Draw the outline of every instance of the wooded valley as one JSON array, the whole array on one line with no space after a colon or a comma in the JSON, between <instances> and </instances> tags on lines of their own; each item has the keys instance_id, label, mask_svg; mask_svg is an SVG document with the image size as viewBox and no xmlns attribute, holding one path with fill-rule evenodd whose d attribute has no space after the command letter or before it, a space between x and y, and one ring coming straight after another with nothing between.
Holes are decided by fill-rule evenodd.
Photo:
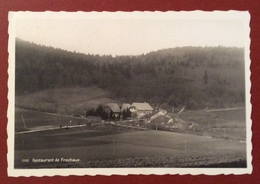
<instances>
[{"instance_id":1,"label":"wooded valley","mask_svg":"<svg viewBox=\"0 0 260 184\"><path fill-rule=\"evenodd\" d=\"M68 87L90 87L94 86L107 91L111 94L111 98L120 101L128 103L137 102L148 102L154 106L158 104L165 104L175 107L185 106L189 109L218 108L237 106L244 105L245 101L244 48L216 47L184 47L164 49L136 56L120 56L84 54L75 52L71 52L51 47L48 47L16 39L15 58L16 65L15 78L15 88L16 96L33 93L38 91Z\"/></svg>"}]
</instances>

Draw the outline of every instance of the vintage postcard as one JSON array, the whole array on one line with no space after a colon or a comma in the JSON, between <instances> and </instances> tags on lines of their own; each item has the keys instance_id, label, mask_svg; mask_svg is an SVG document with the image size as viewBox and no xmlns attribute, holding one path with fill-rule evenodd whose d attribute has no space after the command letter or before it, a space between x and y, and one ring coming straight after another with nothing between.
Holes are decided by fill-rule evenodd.
<instances>
[{"instance_id":1,"label":"vintage postcard","mask_svg":"<svg viewBox=\"0 0 260 184\"><path fill-rule=\"evenodd\" d=\"M212 175L223 174L250 174L252 170L251 118L250 87L250 14L245 11L221 11L205 12L201 11L181 12L9 12L9 38L8 123L8 155L8 176L25 176L112 175L145 174L189 174L193 175L202 174Z\"/></svg>"}]
</instances>

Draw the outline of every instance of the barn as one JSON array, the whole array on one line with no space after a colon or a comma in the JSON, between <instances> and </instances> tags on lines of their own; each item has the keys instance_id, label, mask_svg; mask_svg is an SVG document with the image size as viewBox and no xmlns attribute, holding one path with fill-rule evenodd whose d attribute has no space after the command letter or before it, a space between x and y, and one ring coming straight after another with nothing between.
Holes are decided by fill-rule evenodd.
<instances>
[{"instance_id":1,"label":"barn","mask_svg":"<svg viewBox=\"0 0 260 184\"><path fill-rule=\"evenodd\" d=\"M121 111L120 107L118 103L107 103L103 108L104 112L105 112L111 116L109 117L119 118Z\"/></svg>"},{"instance_id":2,"label":"barn","mask_svg":"<svg viewBox=\"0 0 260 184\"><path fill-rule=\"evenodd\" d=\"M121 104L117 103L107 103L106 106L105 104L103 108L104 112L105 112L111 116L109 117L119 118L120 116L121 114L122 116L123 111L127 111L127 110L130 106L130 104L126 103Z\"/></svg>"}]
</instances>

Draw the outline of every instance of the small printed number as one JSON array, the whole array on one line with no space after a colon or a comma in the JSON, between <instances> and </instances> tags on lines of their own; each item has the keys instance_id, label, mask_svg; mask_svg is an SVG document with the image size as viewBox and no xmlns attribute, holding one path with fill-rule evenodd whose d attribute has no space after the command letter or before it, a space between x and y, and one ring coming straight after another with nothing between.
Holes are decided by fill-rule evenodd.
<instances>
[{"instance_id":1,"label":"small printed number","mask_svg":"<svg viewBox=\"0 0 260 184\"><path fill-rule=\"evenodd\" d=\"M29 159L22 159L22 162L29 162Z\"/></svg>"}]
</instances>

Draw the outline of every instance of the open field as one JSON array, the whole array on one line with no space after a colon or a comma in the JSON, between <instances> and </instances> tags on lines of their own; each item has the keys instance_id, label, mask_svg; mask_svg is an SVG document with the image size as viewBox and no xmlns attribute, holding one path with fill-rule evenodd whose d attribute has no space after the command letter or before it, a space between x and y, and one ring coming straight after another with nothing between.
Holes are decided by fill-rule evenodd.
<instances>
[{"instance_id":1,"label":"open field","mask_svg":"<svg viewBox=\"0 0 260 184\"><path fill-rule=\"evenodd\" d=\"M215 164L226 164L234 162L242 162L245 167L246 154L245 149L246 144L241 142L213 139L200 136L189 135L169 132L157 131L133 131L123 132L96 130L88 130L81 128L63 129L27 134L16 135L15 148L15 167L19 168L58 167L192 167L207 166ZM72 162L45 163L34 163L33 159L51 159L55 158L73 159L77 162ZM29 159L29 162L23 163L22 159Z\"/></svg>"},{"instance_id":2,"label":"open field","mask_svg":"<svg viewBox=\"0 0 260 184\"><path fill-rule=\"evenodd\" d=\"M181 118L188 123L193 125L194 127L194 132L200 135L202 135L223 139L236 140L241 141L245 141L246 139L246 119L245 108L238 108L236 109L231 109L209 110L205 110L191 111L185 112L180 115Z\"/></svg>"},{"instance_id":3,"label":"open field","mask_svg":"<svg viewBox=\"0 0 260 184\"><path fill-rule=\"evenodd\" d=\"M67 126L85 124L87 120L82 118L78 118L71 116L53 114L34 111L21 109L16 107L15 120L15 132L19 132L31 130L41 129L58 127L63 126Z\"/></svg>"},{"instance_id":4,"label":"open field","mask_svg":"<svg viewBox=\"0 0 260 184\"><path fill-rule=\"evenodd\" d=\"M97 126L94 130L86 126L82 127L68 128L59 128L60 124L64 126L82 125L86 124L86 119L67 116L61 116L32 111L23 110L18 108L16 112L16 118L15 127L16 133L50 127L56 127L56 129L44 131L21 134L15 134L15 168L65 168L69 167L78 168L87 168L91 167L96 168L105 167L246 167L246 142L233 141L225 139L216 139L205 136L199 136L188 134L169 132L164 131L146 130L119 129L115 125L110 129L105 124ZM199 114L193 114L194 118ZM26 125L24 128L23 118Z\"/></svg>"}]
</instances>

